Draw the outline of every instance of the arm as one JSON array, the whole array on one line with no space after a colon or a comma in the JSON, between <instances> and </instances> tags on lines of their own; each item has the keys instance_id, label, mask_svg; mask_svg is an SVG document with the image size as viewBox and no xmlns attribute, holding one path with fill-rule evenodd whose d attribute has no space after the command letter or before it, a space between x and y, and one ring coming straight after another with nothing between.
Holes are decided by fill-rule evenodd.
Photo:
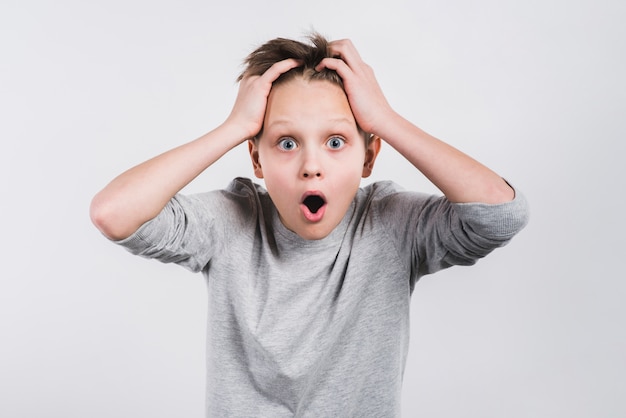
<instances>
[{"instance_id":1,"label":"arm","mask_svg":"<svg viewBox=\"0 0 626 418\"><path fill-rule=\"evenodd\" d=\"M230 114L224 123L201 137L161 154L126 171L114 179L92 199L90 210L90 215L93 223L103 234L111 239L118 240L128 237L144 223L157 215L172 197L196 177L235 146L257 134L262 125L268 95L273 82L283 73L299 65L297 61L291 59L276 63L261 76L246 77L241 81L237 98Z\"/></svg>"},{"instance_id":2,"label":"arm","mask_svg":"<svg viewBox=\"0 0 626 418\"><path fill-rule=\"evenodd\" d=\"M444 193L449 200L456 203L477 202L493 204L509 201L514 198L514 191L499 175L462 152L425 132L395 112L387 102L371 68L361 58L351 42L347 40L330 42L330 53L337 58L325 58L316 69L328 68L336 71L342 77L351 107L357 121L363 130L382 138L407 159Z\"/></svg>"}]
</instances>

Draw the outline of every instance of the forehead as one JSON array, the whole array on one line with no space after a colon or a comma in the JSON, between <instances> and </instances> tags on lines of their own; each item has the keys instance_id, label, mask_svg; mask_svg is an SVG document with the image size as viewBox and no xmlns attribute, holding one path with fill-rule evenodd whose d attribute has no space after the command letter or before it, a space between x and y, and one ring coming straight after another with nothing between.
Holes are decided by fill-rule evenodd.
<instances>
[{"instance_id":1,"label":"forehead","mask_svg":"<svg viewBox=\"0 0 626 418\"><path fill-rule=\"evenodd\" d=\"M356 128L356 123L344 91L338 84L325 80L307 80L297 77L274 86L269 94L265 117L265 128L270 128L274 124L305 124L336 123L340 122L350 124Z\"/></svg>"}]
</instances>

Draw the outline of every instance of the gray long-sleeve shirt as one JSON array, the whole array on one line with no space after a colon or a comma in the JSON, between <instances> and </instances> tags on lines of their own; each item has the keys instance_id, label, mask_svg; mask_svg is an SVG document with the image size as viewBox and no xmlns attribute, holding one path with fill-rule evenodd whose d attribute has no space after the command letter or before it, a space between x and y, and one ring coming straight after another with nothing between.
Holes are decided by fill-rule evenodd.
<instances>
[{"instance_id":1,"label":"gray long-sleeve shirt","mask_svg":"<svg viewBox=\"0 0 626 418\"><path fill-rule=\"evenodd\" d=\"M167 262L175 262L206 277L209 291L209 320L207 332L207 417L395 417L400 415L401 386L408 346L410 296L419 277L453 265L470 265L496 248L506 244L528 221L528 209L525 199L518 193L512 202L497 205L475 204L453 204L441 197L401 191L393 182L380 182L360 189L341 223L324 240L306 241L284 227L266 191L246 179L236 179L224 190L188 196L176 195L158 216L145 224L132 236L119 242L133 253Z\"/></svg>"}]
</instances>

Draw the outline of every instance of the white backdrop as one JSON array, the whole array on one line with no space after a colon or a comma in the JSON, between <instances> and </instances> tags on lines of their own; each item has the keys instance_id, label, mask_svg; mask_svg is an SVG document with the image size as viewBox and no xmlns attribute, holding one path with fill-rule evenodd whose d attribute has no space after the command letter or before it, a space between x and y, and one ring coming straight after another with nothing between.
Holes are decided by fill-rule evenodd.
<instances>
[{"instance_id":1,"label":"white backdrop","mask_svg":"<svg viewBox=\"0 0 626 418\"><path fill-rule=\"evenodd\" d=\"M373 67L390 102L403 116L497 170L527 195L533 212L529 226L508 246L470 268L455 268L419 281L413 299L411 347L405 377L403 410L406 417L626 417L626 286L623 268L625 223L623 213L626 94L626 3L619 0L545 0L311 1L95 0L3 0L0 8L0 166L2 240L0 278L0 417L203 417L206 291L203 279L180 268L135 257L105 240L88 220L89 199L113 177L134 164L207 132L226 117L234 100L241 60L257 45L276 36L299 38L312 27L332 38L351 38L365 60ZM252 176L245 146L238 147L188 187L190 192L224 187L234 175ZM384 147L371 180L392 179L409 189L436 190L389 146Z\"/></svg>"}]
</instances>

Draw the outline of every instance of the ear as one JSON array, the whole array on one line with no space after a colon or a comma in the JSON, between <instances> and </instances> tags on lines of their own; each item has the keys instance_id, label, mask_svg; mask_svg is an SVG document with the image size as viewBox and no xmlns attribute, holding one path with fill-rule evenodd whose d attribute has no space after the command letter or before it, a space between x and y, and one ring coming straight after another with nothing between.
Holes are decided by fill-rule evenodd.
<instances>
[{"instance_id":1,"label":"ear","mask_svg":"<svg viewBox=\"0 0 626 418\"><path fill-rule=\"evenodd\" d=\"M375 161L380 151L382 139L376 135L372 135L368 143L366 150L365 158L362 175L363 178L369 177L372 173Z\"/></svg>"},{"instance_id":2,"label":"ear","mask_svg":"<svg viewBox=\"0 0 626 418\"><path fill-rule=\"evenodd\" d=\"M253 167L255 176L260 179L264 178L261 165L259 161L259 155L258 148L256 143L258 140L257 138L248 140L248 147Z\"/></svg>"}]
</instances>

